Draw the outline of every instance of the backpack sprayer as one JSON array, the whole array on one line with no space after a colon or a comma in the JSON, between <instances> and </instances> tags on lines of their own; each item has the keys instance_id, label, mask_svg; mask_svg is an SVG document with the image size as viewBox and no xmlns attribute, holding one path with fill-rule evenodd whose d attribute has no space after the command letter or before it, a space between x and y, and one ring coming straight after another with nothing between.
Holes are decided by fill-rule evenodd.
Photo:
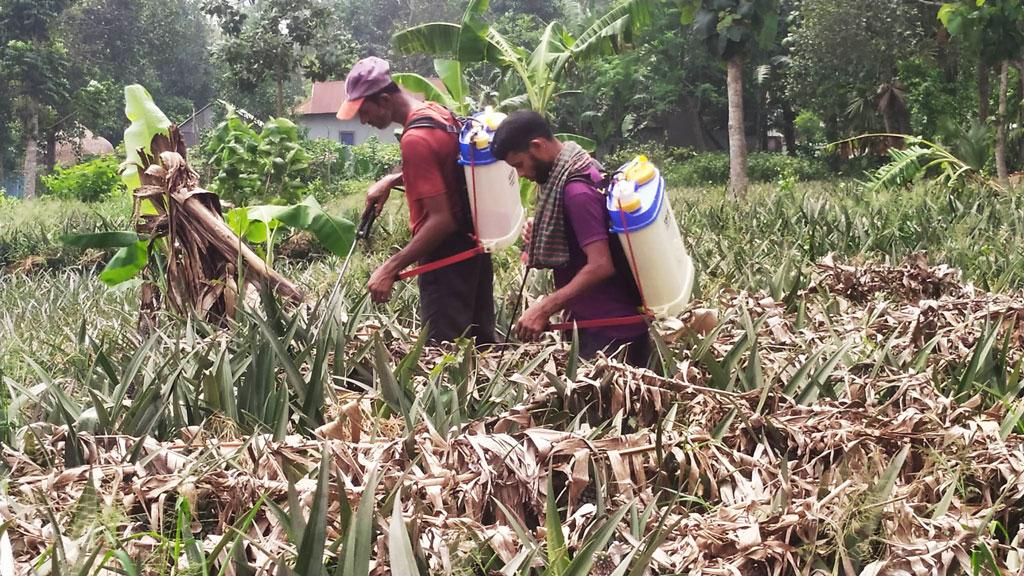
<instances>
[{"instance_id":1,"label":"backpack sprayer","mask_svg":"<svg viewBox=\"0 0 1024 576\"><path fill-rule=\"evenodd\" d=\"M624 317L591 319L552 324L547 328L552 331L604 328L645 323L655 318L664 318L680 313L689 301L694 280L693 262L686 249L670 203L664 180L660 172L646 156L640 155L604 177L601 183L592 183L589 178L571 177L570 181L582 179L593 185L604 195L609 225L609 234L620 243L641 300L642 308L638 314ZM520 306L527 277L525 273L515 307Z\"/></svg>"}]
</instances>

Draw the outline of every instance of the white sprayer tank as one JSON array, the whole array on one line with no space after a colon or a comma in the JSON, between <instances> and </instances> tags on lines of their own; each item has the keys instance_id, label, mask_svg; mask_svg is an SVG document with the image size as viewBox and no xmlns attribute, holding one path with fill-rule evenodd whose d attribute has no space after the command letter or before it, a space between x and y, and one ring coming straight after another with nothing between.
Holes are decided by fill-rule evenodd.
<instances>
[{"instance_id":1,"label":"white sprayer tank","mask_svg":"<svg viewBox=\"0 0 1024 576\"><path fill-rule=\"evenodd\" d=\"M471 209L478 237L486 251L491 252L513 245L517 240L525 222L525 211L521 203L519 180L516 170L505 162L493 157L490 146L494 133L506 116L487 107L484 112L474 115L473 120L466 122L460 137L460 163L464 168Z\"/></svg>"},{"instance_id":2,"label":"white sprayer tank","mask_svg":"<svg viewBox=\"0 0 1024 576\"><path fill-rule=\"evenodd\" d=\"M692 261L685 248L680 231L670 204L664 181L657 168L642 155L622 167L607 198L612 232L618 235L647 306L660 319L680 313L689 301L694 279L694 271Z\"/></svg>"}]
</instances>

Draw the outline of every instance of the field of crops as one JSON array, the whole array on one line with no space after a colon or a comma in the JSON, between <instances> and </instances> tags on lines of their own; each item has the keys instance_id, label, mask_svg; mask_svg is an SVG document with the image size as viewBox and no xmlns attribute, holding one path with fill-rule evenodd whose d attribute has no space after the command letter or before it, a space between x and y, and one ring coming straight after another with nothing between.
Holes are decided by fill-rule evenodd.
<instances>
[{"instance_id":1,"label":"field of crops","mask_svg":"<svg viewBox=\"0 0 1024 576\"><path fill-rule=\"evenodd\" d=\"M276 267L313 296L307 305L293 308L253 294L227 329L165 313L139 334L138 284L109 289L94 277L103 253L79 253L59 245L62 233L105 228L128 208L116 199L89 209L45 202L5 206L0 218L0 387L2 466L0 573L33 574L619 574L1012 574L1022 570L1021 507L1024 491L1023 364L1024 196L983 189L948 190L924 187L870 194L847 182L756 187L744 201L728 200L720 189L679 188L673 192L674 207L699 270L696 300L684 315L656 326L659 359L646 371L626 367L611 357L583 363L556 335L541 343L479 352L465 342L442 349L424 347L415 317L415 288L403 285L390 305L373 307L361 289L373 264L403 239L403 216L397 209L383 218L371 251L359 257L332 298L339 259L302 250L279 255ZM499 326L507 324L521 272L515 252L497 255ZM359 198L343 198L327 208L352 213Z\"/></svg>"}]
</instances>

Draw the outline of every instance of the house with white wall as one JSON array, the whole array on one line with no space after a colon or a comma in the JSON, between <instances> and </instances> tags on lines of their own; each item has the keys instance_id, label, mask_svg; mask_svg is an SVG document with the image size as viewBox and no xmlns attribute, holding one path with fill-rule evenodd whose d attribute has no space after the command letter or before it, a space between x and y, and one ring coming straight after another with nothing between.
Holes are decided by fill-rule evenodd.
<instances>
[{"instance_id":1,"label":"house with white wall","mask_svg":"<svg viewBox=\"0 0 1024 576\"><path fill-rule=\"evenodd\" d=\"M371 136L376 136L381 142L396 143L395 129L401 128L397 125L384 130L379 130L371 126L361 124L357 118L349 120L338 120L336 113L346 98L345 81L314 82L311 92L311 96L294 110L296 124L308 130L307 137L313 139L320 138L334 140L343 144L361 144ZM443 85L439 80L431 78L430 81L443 89ZM415 98L422 99L420 94L412 94Z\"/></svg>"},{"instance_id":2,"label":"house with white wall","mask_svg":"<svg viewBox=\"0 0 1024 576\"><path fill-rule=\"evenodd\" d=\"M314 82L310 97L295 109L295 120L297 124L308 130L308 139L328 139L350 145L363 143L371 136L375 136L383 142L392 143L397 142L393 129L379 130L371 126L361 124L357 118L346 120L340 120L335 116L346 96L344 81Z\"/></svg>"}]
</instances>

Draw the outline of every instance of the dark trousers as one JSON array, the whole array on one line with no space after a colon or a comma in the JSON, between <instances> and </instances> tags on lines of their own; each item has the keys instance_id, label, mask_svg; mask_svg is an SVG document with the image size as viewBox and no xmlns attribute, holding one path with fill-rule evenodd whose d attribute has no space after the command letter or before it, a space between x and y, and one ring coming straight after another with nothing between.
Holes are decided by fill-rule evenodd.
<instances>
[{"instance_id":1,"label":"dark trousers","mask_svg":"<svg viewBox=\"0 0 1024 576\"><path fill-rule=\"evenodd\" d=\"M630 365L643 368L647 367L651 352L651 341L647 333L631 338L615 338L590 330L580 330L578 334L579 338L579 349L580 357L586 359L592 359L600 352L610 355L626 345L625 362Z\"/></svg>"},{"instance_id":2,"label":"dark trousers","mask_svg":"<svg viewBox=\"0 0 1024 576\"><path fill-rule=\"evenodd\" d=\"M496 343L493 286L493 266L490 254L481 254L472 258L418 276L421 319L427 326L429 340L433 343L450 342L461 337L475 338L477 345ZM472 248L476 245L470 238L459 236L445 242L421 263L428 263Z\"/></svg>"}]
</instances>

